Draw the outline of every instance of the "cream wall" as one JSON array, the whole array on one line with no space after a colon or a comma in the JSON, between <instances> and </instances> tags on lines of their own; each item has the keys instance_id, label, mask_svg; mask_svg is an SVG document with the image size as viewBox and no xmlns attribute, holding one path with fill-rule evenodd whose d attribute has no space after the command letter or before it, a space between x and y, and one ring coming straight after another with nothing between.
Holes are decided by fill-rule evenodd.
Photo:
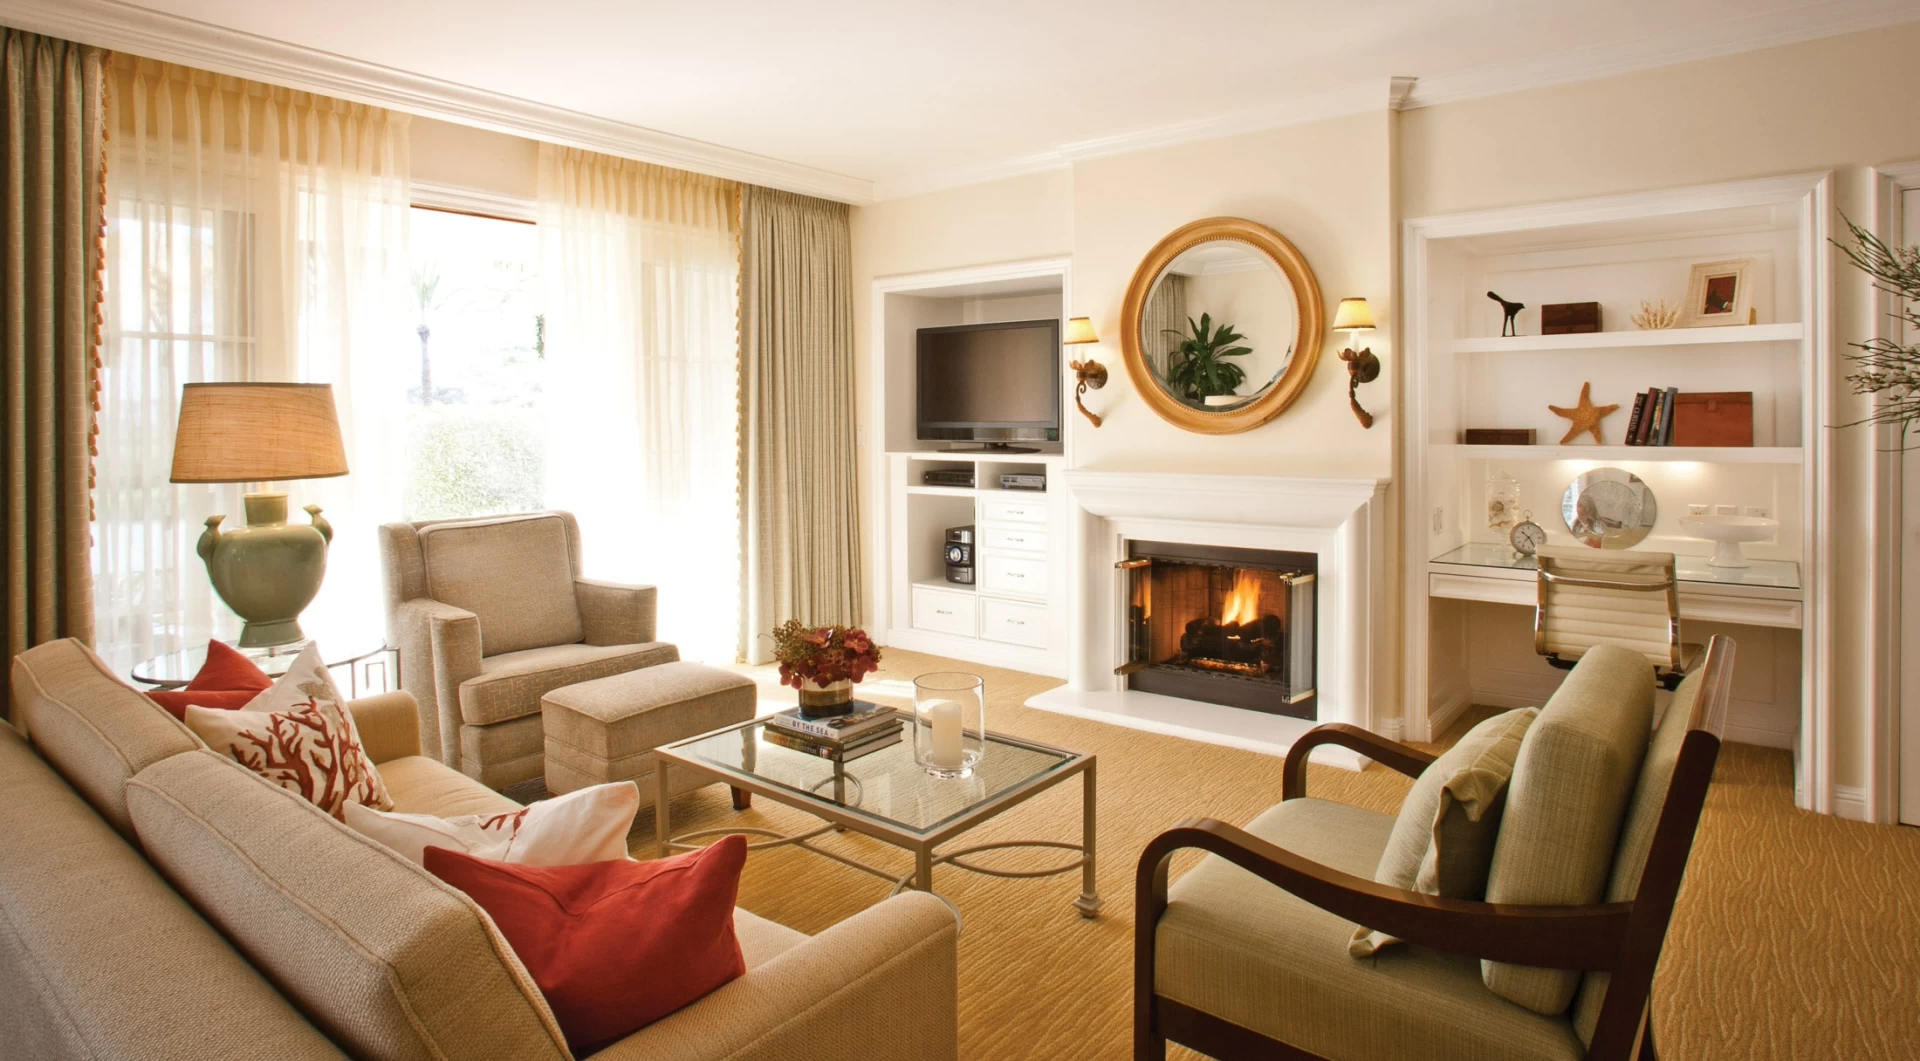
<instances>
[{"instance_id":1,"label":"cream wall","mask_svg":"<svg viewBox=\"0 0 1920 1061\"><path fill-rule=\"evenodd\" d=\"M1391 321L1393 233L1389 156L1391 113L1381 111L1084 163L1073 168L1073 315L1089 315L1102 339L1097 355L1113 372L1113 383L1087 400L1107 421L1098 431L1076 417L1071 452L1076 466L1244 474L1387 478L1392 466L1392 426L1386 416L1392 376L1391 341L1383 335L1369 338L1386 369L1367 395L1384 420L1369 432L1350 413L1334 333L1327 332L1318 367L1305 392L1281 418L1245 434L1218 436L1188 433L1162 420L1146 405L1127 377L1119 341L1121 304L1135 268L1155 243L1180 225L1207 216L1239 216L1269 225L1296 245L1316 274L1329 315L1340 297L1362 296Z\"/></svg>"},{"instance_id":2,"label":"cream wall","mask_svg":"<svg viewBox=\"0 0 1920 1061\"><path fill-rule=\"evenodd\" d=\"M1920 157L1920 83L1910 58L1920 52L1920 25L1908 25L1603 79L1407 111L1360 115L1085 163L1063 171L883 203L854 211L854 256L863 372L870 280L876 276L1071 253L1071 314L1091 316L1104 340L1097 355L1114 370L1114 382L1088 402L1110 420L1097 432L1071 416L1075 464L1108 467L1174 466L1309 475L1389 475L1394 473L1396 230L1405 217L1834 169L1836 209L1863 220L1869 205L1869 165ZM1318 274L1326 301L1367 296L1385 327L1367 340L1385 364L1381 381L1362 390L1362 402L1383 415L1373 431L1361 431L1346 408L1344 376L1330 335L1312 384L1295 408L1267 428L1224 439L1187 435L1154 418L1127 381L1117 342L1119 307L1133 267L1157 239L1179 224L1210 214L1236 214L1271 224L1299 246ZM1865 595L1841 592L1832 619L1836 783L1847 788L1864 785L1870 615ZM1836 586L1861 586L1870 554L1869 441L1862 431L1835 432ZM1866 286L1838 260L1834 261L1834 350L1871 334L1874 322ZM1834 423L1857 417L1862 405L1837 378ZM1388 614L1380 636L1397 637L1398 619Z\"/></svg>"},{"instance_id":3,"label":"cream wall","mask_svg":"<svg viewBox=\"0 0 1920 1061\"><path fill-rule=\"evenodd\" d=\"M538 141L414 115L410 125L411 180L448 185L531 200L537 193Z\"/></svg>"}]
</instances>

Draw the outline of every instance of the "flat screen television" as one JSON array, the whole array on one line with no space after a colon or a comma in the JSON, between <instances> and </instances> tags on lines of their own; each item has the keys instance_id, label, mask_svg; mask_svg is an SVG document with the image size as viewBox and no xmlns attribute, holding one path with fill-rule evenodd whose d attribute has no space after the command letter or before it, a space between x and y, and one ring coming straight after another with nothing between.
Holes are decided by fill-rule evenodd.
<instances>
[{"instance_id":1,"label":"flat screen television","mask_svg":"<svg viewBox=\"0 0 1920 1061\"><path fill-rule=\"evenodd\" d=\"M1055 319L919 329L917 333L917 439L924 441L978 441L997 447L1021 441L1059 442L1061 412L1060 323Z\"/></svg>"}]
</instances>

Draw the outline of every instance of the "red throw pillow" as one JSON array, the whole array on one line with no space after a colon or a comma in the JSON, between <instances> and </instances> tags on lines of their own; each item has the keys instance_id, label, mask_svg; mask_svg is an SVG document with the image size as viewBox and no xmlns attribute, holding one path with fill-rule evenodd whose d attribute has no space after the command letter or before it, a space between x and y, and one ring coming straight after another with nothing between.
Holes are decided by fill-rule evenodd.
<instances>
[{"instance_id":1,"label":"red throw pillow","mask_svg":"<svg viewBox=\"0 0 1920 1061\"><path fill-rule=\"evenodd\" d=\"M223 642L211 640L201 669L183 689L151 692L147 695L177 718L184 719L185 708L190 705L219 709L236 710L246 706L256 695L272 687L273 682L251 659Z\"/></svg>"},{"instance_id":2,"label":"red throw pillow","mask_svg":"<svg viewBox=\"0 0 1920 1061\"><path fill-rule=\"evenodd\" d=\"M555 867L495 862L434 846L424 849L424 868L465 893L488 912L544 994L574 1054L583 1057L707 995L746 972L732 917L746 851L745 838L735 834L697 852L649 862L613 861Z\"/></svg>"}]
</instances>

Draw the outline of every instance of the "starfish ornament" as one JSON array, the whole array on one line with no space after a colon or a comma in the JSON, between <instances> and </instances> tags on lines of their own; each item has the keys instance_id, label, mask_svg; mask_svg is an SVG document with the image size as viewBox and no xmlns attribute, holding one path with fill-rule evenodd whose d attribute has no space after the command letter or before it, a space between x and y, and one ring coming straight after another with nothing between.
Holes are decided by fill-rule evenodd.
<instances>
[{"instance_id":1,"label":"starfish ornament","mask_svg":"<svg viewBox=\"0 0 1920 1061\"><path fill-rule=\"evenodd\" d=\"M1564 446L1583 433L1591 433L1596 445L1605 445L1600 425L1603 418L1617 411L1621 407L1616 404L1595 407L1590 398L1591 382L1584 382L1577 407L1567 408L1549 405L1549 409L1555 414L1569 419L1571 423L1566 434L1559 443Z\"/></svg>"}]
</instances>

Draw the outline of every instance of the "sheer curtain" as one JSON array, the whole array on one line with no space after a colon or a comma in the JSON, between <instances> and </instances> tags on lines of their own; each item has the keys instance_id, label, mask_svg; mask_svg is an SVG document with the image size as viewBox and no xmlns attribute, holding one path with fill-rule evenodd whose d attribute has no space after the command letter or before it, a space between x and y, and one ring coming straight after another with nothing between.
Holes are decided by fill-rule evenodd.
<instances>
[{"instance_id":1,"label":"sheer curtain","mask_svg":"<svg viewBox=\"0 0 1920 1061\"><path fill-rule=\"evenodd\" d=\"M281 484L293 507L321 504L336 529L325 587L302 624L324 642L329 631L381 627L375 524L399 515L399 485L392 462L406 388L406 330L393 325L398 272L404 270L408 195L406 117L386 111L146 60L115 56L109 110L107 297L94 564L99 647L117 666L237 632L238 622L213 593L193 546L208 514L227 513L231 527L241 520L240 486L172 485L168 478L180 387L187 382L233 380L327 382L333 385L352 474L344 478Z\"/></svg>"},{"instance_id":2,"label":"sheer curtain","mask_svg":"<svg viewBox=\"0 0 1920 1061\"><path fill-rule=\"evenodd\" d=\"M594 577L652 584L659 588L659 637L678 643L686 659L735 659L739 608L738 439L738 186L728 181L546 144L540 153L538 220L548 319L549 408L566 412L550 418L546 501L575 513L581 522L587 572Z\"/></svg>"}]
</instances>

